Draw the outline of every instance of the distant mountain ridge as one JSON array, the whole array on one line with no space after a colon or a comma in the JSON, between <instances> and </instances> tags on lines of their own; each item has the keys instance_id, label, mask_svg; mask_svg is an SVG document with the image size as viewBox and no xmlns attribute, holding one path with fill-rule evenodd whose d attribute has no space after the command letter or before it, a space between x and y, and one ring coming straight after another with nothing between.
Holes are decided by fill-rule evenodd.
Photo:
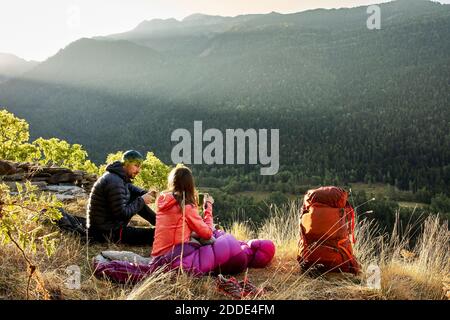
<instances>
[{"instance_id":1,"label":"distant mountain ridge","mask_svg":"<svg viewBox=\"0 0 450 320\"><path fill-rule=\"evenodd\" d=\"M3 78L4 82L7 79L19 76L29 71L40 63L36 61L27 61L12 54L4 53L0 53L0 81L1 83Z\"/></svg>"},{"instance_id":2,"label":"distant mountain ridge","mask_svg":"<svg viewBox=\"0 0 450 320\"><path fill-rule=\"evenodd\" d=\"M367 30L367 7L329 10L322 9L290 14L245 15L234 17L195 15L180 21L174 19L145 21L132 31L109 36L75 41L18 79L8 81L0 85L0 104L30 122L32 136L56 136L85 145L95 161L103 161L106 154L116 149L135 148L153 151L165 161L170 161L170 133L177 128L190 128L194 120L204 120L205 126L222 129L231 128L281 128L280 135L282 169L296 173L298 181L311 176L356 180L385 181L407 188L434 184L444 186L447 180L444 170L450 163L448 123L450 94L450 6L424 0L399 0L380 5L382 12L381 30Z\"/></svg>"},{"instance_id":3,"label":"distant mountain ridge","mask_svg":"<svg viewBox=\"0 0 450 320\"><path fill-rule=\"evenodd\" d=\"M233 31L235 27L241 30L245 27L249 32L253 29L271 25L283 25L287 24L292 27L312 29L322 29L333 30L337 27L364 27L366 15L367 5L354 8L328 9L319 9L309 10L297 13L285 14L274 12L267 14L250 14L233 17L214 16L203 14L193 14L180 21L175 19L156 19L144 21L131 31L98 38L125 39L146 45L145 37L155 37L194 34L199 35L212 33ZM448 9L448 5L426 0L399 0L381 4L384 9L382 21L393 24L405 17L424 16L428 13L434 13L442 9ZM363 13L357 17L354 12Z\"/></svg>"}]
</instances>

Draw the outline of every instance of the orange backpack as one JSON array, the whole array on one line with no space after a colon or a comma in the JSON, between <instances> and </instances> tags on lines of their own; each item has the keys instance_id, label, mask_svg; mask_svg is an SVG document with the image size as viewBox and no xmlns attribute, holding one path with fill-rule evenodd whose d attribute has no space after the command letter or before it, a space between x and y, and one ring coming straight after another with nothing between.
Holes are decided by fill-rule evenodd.
<instances>
[{"instance_id":1,"label":"orange backpack","mask_svg":"<svg viewBox=\"0 0 450 320\"><path fill-rule=\"evenodd\" d=\"M310 190L306 193L301 210L300 221L300 235L298 256L297 258L303 270L313 268L321 272L345 272L358 274L360 268L353 254L352 245L355 241L354 236L354 227L355 223L354 210L348 201L348 193L344 190L340 188L331 186Z\"/></svg>"}]
</instances>

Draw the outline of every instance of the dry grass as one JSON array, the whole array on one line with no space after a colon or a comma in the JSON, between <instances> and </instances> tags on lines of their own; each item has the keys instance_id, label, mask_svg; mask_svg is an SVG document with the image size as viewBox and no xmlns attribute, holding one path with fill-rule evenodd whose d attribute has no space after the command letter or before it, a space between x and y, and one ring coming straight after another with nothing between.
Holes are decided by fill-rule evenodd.
<instances>
[{"instance_id":1,"label":"dry grass","mask_svg":"<svg viewBox=\"0 0 450 320\"><path fill-rule=\"evenodd\" d=\"M298 210L299 203L293 201L290 205L280 208L272 207L270 217L258 231L244 222L234 222L228 230L240 240L259 238L273 239L278 250L273 261L266 269L248 269L249 278L256 284L268 288L267 293L260 299L445 299L450 289L450 234L446 223L441 223L437 217L428 218L422 226L422 232L415 248L407 248L407 238L394 233L390 235L376 236L377 229L374 223L363 222L358 225L355 253L365 271L369 264L376 263L382 270L382 286L380 291L366 287L364 273L357 277L344 274L328 274L316 277L300 272L296 259L299 230ZM150 249L145 247L132 247L114 244L92 245L88 247L75 237L63 234L54 257L48 258L43 254L32 255L53 298L74 299L219 299L227 298L216 291L213 277L192 278L184 274L172 273L156 273L137 285L119 285L94 277L90 259L103 250L126 250L149 256ZM12 245L2 245L0 249L0 299L24 299L26 295L27 274L25 269L26 265L17 250ZM82 285L80 290L70 290L65 287L66 267L73 264L80 266L82 274ZM70 212L84 212L85 201L79 201L66 206ZM43 295L32 285L31 299L42 299ZM244 274L237 276L242 279Z\"/></svg>"},{"instance_id":2,"label":"dry grass","mask_svg":"<svg viewBox=\"0 0 450 320\"><path fill-rule=\"evenodd\" d=\"M248 223L240 221L235 221L230 225L232 226L226 230L231 233L237 240L246 241L250 239L254 239L255 233L252 229L248 224Z\"/></svg>"},{"instance_id":3,"label":"dry grass","mask_svg":"<svg viewBox=\"0 0 450 320\"><path fill-rule=\"evenodd\" d=\"M269 218L263 225L258 232L258 238L266 239L270 239L274 242L277 249L277 256L286 260L296 260L299 236L299 221L300 203L297 201L293 201L281 207L273 206L270 207L271 213Z\"/></svg>"}]
</instances>

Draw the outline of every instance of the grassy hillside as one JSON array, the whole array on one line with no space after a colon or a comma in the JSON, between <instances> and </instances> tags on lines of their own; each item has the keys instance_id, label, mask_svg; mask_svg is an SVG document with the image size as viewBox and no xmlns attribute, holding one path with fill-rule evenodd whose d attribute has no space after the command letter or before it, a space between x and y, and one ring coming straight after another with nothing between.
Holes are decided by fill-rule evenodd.
<instances>
[{"instance_id":1,"label":"grassy hillside","mask_svg":"<svg viewBox=\"0 0 450 320\"><path fill-rule=\"evenodd\" d=\"M446 225L441 225L438 219L432 218L426 221L421 232L420 240L414 248L408 248L404 237L394 232L389 239L386 234L382 239L374 236L375 225L365 222L358 225L355 251L364 271L370 263L377 263L382 269L382 290L369 289L366 285L364 273L358 277L342 274L329 274L318 276L310 272L300 273L296 258L298 230L298 208L294 202L282 208L273 208L271 215L262 228L253 231L249 225L236 221L229 229L238 239L248 239L254 237L273 239L277 247L276 257L268 268L258 270L252 269L248 270L249 277L256 284L267 288L269 292L260 298L267 299L445 299L445 292L443 287L450 270L450 234ZM226 298L215 290L213 277L195 279L182 274L171 274L165 273L155 274L136 285L118 285L94 277L90 259L103 250L128 250L149 256L150 248L125 246L110 244L86 246L76 238L62 234L55 255L49 258L41 254L33 255L44 283L45 290L32 282L30 288L30 299L43 299L45 291L53 299L221 299ZM24 299L26 295L27 281L26 266L21 255L13 245L0 246L0 299ZM69 290L64 285L66 267L73 264L80 265L82 272L82 290ZM84 211L85 201L79 201L67 206L67 210L82 215ZM140 225L141 220L133 222ZM244 273L237 277L242 278Z\"/></svg>"}]
</instances>

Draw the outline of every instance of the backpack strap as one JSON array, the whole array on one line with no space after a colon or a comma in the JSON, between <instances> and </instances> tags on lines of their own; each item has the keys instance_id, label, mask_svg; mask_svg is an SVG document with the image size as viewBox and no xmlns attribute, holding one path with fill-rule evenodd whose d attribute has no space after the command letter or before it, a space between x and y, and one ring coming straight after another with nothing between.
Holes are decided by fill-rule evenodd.
<instances>
[{"instance_id":1,"label":"backpack strap","mask_svg":"<svg viewBox=\"0 0 450 320\"><path fill-rule=\"evenodd\" d=\"M350 223L350 231L353 243L356 243L355 234L354 229L355 231L355 212L353 208L348 201L347 201L345 209L346 213L349 217Z\"/></svg>"}]
</instances>

